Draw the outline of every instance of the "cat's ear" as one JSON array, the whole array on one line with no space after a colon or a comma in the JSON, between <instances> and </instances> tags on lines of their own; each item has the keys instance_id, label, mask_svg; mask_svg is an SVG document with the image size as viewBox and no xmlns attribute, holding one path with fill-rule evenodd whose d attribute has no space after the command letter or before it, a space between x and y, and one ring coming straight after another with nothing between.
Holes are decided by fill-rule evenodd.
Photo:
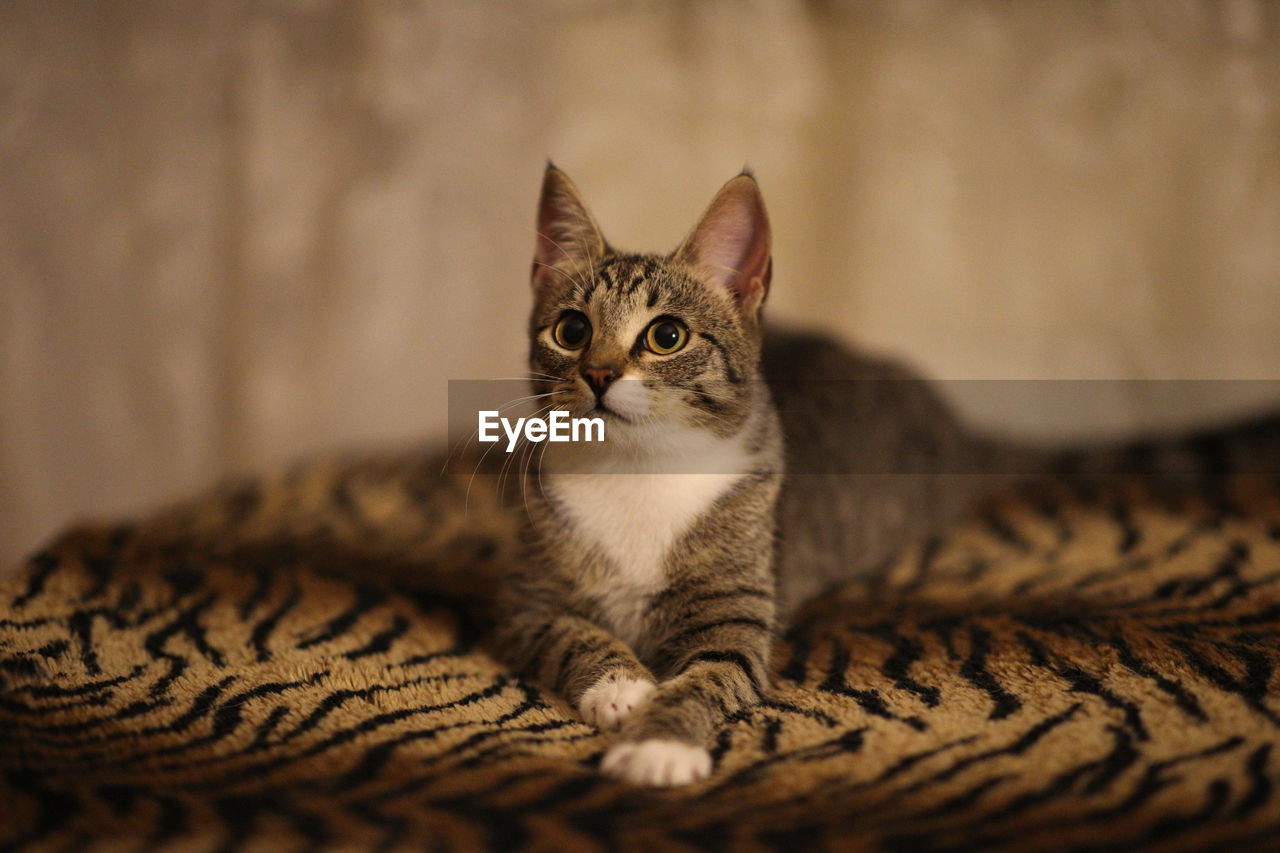
<instances>
[{"instance_id":1,"label":"cat's ear","mask_svg":"<svg viewBox=\"0 0 1280 853\"><path fill-rule=\"evenodd\" d=\"M609 250L602 234L567 174L548 162L540 196L537 219L537 235L531 277L535 291L544 290L568 279L574 268L597 262Z\"/></svg>"},{"instance_id":2,"label":"cat's ear","mask_svg":"<svg viewBox=\"0 0 1280 853\"><path fill-rule=\"evenodd\" d=\"M744 317L754 319L768 292L771 276L771 232L759 186L751 174L744 171L721 188L691 233L673 254L674 259L690 266L706 281L732 295Z\"/></svg>"}]
</instances>

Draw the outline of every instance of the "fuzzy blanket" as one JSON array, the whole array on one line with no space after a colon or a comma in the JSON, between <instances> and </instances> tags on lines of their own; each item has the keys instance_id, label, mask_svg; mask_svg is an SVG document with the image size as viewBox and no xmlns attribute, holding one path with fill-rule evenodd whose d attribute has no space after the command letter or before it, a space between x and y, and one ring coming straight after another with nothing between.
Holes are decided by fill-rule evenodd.
<instances>
[{"instance_id":1,"label":"fuzzy blanket","mask_svg":"<svg viewBox=\"0 0 1280 853\"><path fill-rule=\"evenodd\" d=\"M999 499L946 539L903 557L880 583L850 587L809 611L776 649L775 688L768 702L725 722L714 748L716 771L708 782L673 791L640 790L599 777L594 768L608 741L558 699L508 672L483 651L482 637L444 600L410 587L360 581L285 546L239 557L197 545L147 546L148 524L79 528L64 535L0 583L0 848L52 850L532 849L547 850L1130 850L1276 849L1280 844L1280 682L1280 484L1254 476L1180 493L1156 493L1141 482L1030 486ZM357 498L347 512L379 506Z\"/></svg>"}]
</instances>

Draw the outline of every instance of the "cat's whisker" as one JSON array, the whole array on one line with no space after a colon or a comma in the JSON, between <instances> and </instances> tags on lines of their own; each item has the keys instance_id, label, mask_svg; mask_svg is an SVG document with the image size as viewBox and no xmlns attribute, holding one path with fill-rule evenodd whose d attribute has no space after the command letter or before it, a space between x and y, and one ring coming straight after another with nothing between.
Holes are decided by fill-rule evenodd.
<instances>
[{"instance_id":1,"label":"cat's whisker","mask_svg":"<svg viewBox=\"0 0 1280 853\"><path fill-rule=\"evenodd\" d=\"M501 495L505 495L505 487L508 469L512 462L524 449L526 443L521 439L517 439L517 443L513 449L507 453L507 456L500 468L497 479L496 491Z\"/></svg>"},{"instance_id":2,"label":"cat's whisker","mask_svg":"<svg viewBox=\"0 0 1280 853\"><path fill-rule=\"evenodd\" d=\"M455 442L447 454L441 472L442 474L446 472L455 455L468 446L477 438L479 430L478 423L468 436ZM513 399L499 406L496 410L501 414L518 405L558 394L570 393L566 390L557 389L552 391Z\"/></svg>"},{"instance_id":3,"label":"cat's whisker","mask_svg":"<svg viewBox=\"0 0 1280 853\"><path fill-rule=\"evenodd\" d=\"M582 279L580 275L574 274L555 266L538 261L534 261L534 265L542 267L563 277L579 287L585 289L587 285L586 281Z\"/></svg>"},{"instance_id":4,"label":"cat's whisker","mask_svg":"<svg viewBox=\"0 0 1280 853\"><path fill-rule=\"evenodd\" d=\"M598 286L598 280L596 270L600 259L596 258L592 252L588 249L586 253L587 266L591 279L591 290ZM567 251L561 244L548 235L541 232L535 232L540 236L549 241L567 257L572 257L572 254ZM586 290L586 285L579 276L577 283Z\"/></svg>"},{"instance_id":5,"label":"cat's whisker","mask_svg":"<svg viewBox=\"0 0 1280 853\"><path fill-rule=\"evenodd\" d=\"M529 477L528 468L529 462L537 448L535 447L530 453L525 462L525 466L521 481L522 493L522 498L527 517L532 521L532 514L529 509L528 500L528 485ZM541 469L542 461L550 445L550 441L545 441L538 456L538 462L536 468L536 472L538 476L539 490L541 492ZM556 407L561 404L555 404Z\"/></svg>"},{"instance_id":6,"label":"cat's whisker","mask_svg":"<svg viewBox=\"0 0 1280 853\"><path fill-rule=\"evenodd\" d=\"M514 448L509 452L500 469L498 476L497 490L505 496L508 482L509 472L516 470L521 453L525 453L530 443L521 436L517 438Z\"/></svg>"},{"instance_id":7,"label":"cat's whisker","mask_svg":"<svg viewBox=\"0 0 1280 853\"><path fill-rule=\"evenodd\" d=\"M521 479L521 490L522 500L525 505L526 512L528 515L527 479L528 473L528 464L534 455L538 450L538 442L532 442L525 440L522 446L528 449L523 461L523 469L520 475ZM555 408L557 404L553 404L539 411L539 414ZM546 446L550 444L549 440L541 442L544 446L541 453L546 453Z\"/></svg>"},{"instance_id":8,"label":"cat's whisker","mask_svg":"<svg viewBox=\"0 0 1280 853\"><path fill-rule=\"evenodd\" d=\"M524 466L521 475L521 490L522 502L526 513L526 517L532 518L529 508L528 501L528 474L529 464L538 449L534 444L530 449L524 460ZM544 444L543 452L545 452L545 445L549 445L550 441L542 443Z\"/></svg>"},{"instance_id":9,"label":"cat's whisker","mask_svg":"<svg viewBox=\"0 0 1280 853\"><path fill-rule=\"evenodd\" d=\"M549 448L549 443L543 447L539 455L536 467L536 471L538 486L538 491L541 495L543 491L542 478L542 469L546 454ZM525 502L526 517L532 522L532 513L529 511L526 494Z\"/></svg>"},{"instance_id":10,"label":"cat's whisker","mask_svg":"<svg viewBox=\"0 0 1280 853\"><path fill-rule=\"evenodd\" d=\"M464 498L464 517L469 520L470 518L469 512L470 496L476 475L483 466L486 458L497 442L494 442L485 450L476 464L469 479Z\"/></svg>"},{"instance_id":11,"label":"cat's whisker","mask_svg":"<svg viewBox=\"0 0 1280 853\"><path fill-rule=\"evenodd\" d=\"M518 436L516 446L508 455L508 459L504 461L499 473L498 482L498 491L501 493L504 487L508 468L524 446L532 444L522 436ZM542 407L533 413L530 417L538 417L556 404L552 403Z\"/></svg>"},{"instance_id":12,"label":"cat's whisker","mask_svg":"<svg viewBox=\"0 0 1280 853\"><path fill-rule=\"evenodd\" d=\"M511 450L507 451L507 455L499 469L496 482L496 490L499 495L505 495L505 485L507 472L512 461L523 448L524 444L524 440L522 436L517 436L515 440L515 445Z\"/></svg>"},{"instance_id":13,"label":"cat's whisker","mask_svg":"<svg viewBox=\"0 0 1280 853\"><path fill-rule=\"evenodd\" d=\"M551 271L559 273L585 289L587 284L581 278L563 270L558 267L546 264L535 259L534 263ZM573 258L576 254L571 252L549 235L534 229L536 235L550 242L567 258ZM592 278L594 284L594 270L597 262L590 252L586 252L589 267L592 272Z\"/></svg>"},{"instance_id":14,"label":"cat's whisker","mask_svg":"<svg viewBox=\"0 0 1280 853\"><path fill-rule=\"evenodd\" d=\"M471 492L474 482L476 476L482 467L489 453L498 442L493 442L484 452L474 468L469 480L464 500L464 512L469 519L469 501ZM550 407L543 407L533 414L536 416ZM498 485L501 486L501 471Z\"/></svg>"},{"instance_id":15,"label":"cat's whisker","mask_svg":"<svg viewBox=\"0 0 1280 853\"><path fill-rule=\"evenodd\" d=\"M590 252L588 252L588 260L589 264L588 268L591 278L591 285L593 289L597 287L599 282L598 281L597 272L598 260L592 256Z\"/></svg>"}]
</instances>

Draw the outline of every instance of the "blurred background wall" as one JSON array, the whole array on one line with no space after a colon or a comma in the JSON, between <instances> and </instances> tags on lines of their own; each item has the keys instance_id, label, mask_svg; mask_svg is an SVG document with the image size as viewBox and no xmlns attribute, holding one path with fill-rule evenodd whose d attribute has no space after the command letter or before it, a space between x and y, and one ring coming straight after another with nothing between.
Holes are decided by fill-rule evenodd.
<instances>
[{"instance_id":1,"label":"blurred background wall","mask_svg":"<svg viewBox=\"0 0 1280 853\"><path fill-rule=\"evenodd\" d=\"M237 473L324 448L435 436L444 428L447 379L511 376L521 366L534 200L547 155L573 174L613 241L629 249L670 249L719 185L748 162L762 181L777 234L773 316L904 354L939 378L1280 378L1280 4L1266 0L1067 2L537 2L286 0L240 3L7 1L0 5L0 563L7 563L73 517L131 512ZM1025 412L1012 429L1059 438L1173 418L1193 423L1257 401L1191 393L1176 412L1150 412L1132 398L1092 410ZM972 416L999 424L1005 415L970 405Z\"/></svg>"}]
</instances>

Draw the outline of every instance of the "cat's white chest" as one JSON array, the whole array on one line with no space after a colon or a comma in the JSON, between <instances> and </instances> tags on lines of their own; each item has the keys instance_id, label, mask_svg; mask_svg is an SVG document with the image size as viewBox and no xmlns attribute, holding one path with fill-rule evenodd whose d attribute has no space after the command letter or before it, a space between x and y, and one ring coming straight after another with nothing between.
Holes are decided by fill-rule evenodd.
<instances>
[{"instance_id":1,"label":"cat's white chest","mask_svg":"<svg viewBox=\"0 0 1280 853\"><path fill-rule=\"evenodd\" d=\"M568 453L552 457L543 484L556 509L581 544L595 551L603 559L588 562L582 575L576 578L580 591L600 604L606 626L634 647L639 642L650 598L668 583L666 572L672 550L708 510L751 469L754 461L740 436L723 440L700 432L670 428L638 449L596 448L594 453L559 444Z\"/></svg>"},{"instance_id":2,"label":"cat's white chest","mask_svg":"<svg viewBox=\"0 0 1280 853\"><path fill-rule=\"evenodd\" d=\"M644 586L660 582L663 559L672 545L741 475L737 473L657 474L570 474L553 477L552 493L559 506L571 520L578 534L607 553L620 571L618 579Z\"/></svg>"},{"instance_id":3,"label":"cat's white chest","mask_svg":"<svg viewBox=\"0 0 1280 853\"><path fill-rule=\"evenodd\" d=\"M623 639L633 645L637 643L649 597L665 585L664 565L669 551L707 509L741 477L741 473L650 474L622 473L618 474L567 474L550 478L549 489L557 505L584 542L597 547L607 558L610 565L603 565L584 579L584 593L599 601L613 630Z\"/></svg>"}]
</instances>

